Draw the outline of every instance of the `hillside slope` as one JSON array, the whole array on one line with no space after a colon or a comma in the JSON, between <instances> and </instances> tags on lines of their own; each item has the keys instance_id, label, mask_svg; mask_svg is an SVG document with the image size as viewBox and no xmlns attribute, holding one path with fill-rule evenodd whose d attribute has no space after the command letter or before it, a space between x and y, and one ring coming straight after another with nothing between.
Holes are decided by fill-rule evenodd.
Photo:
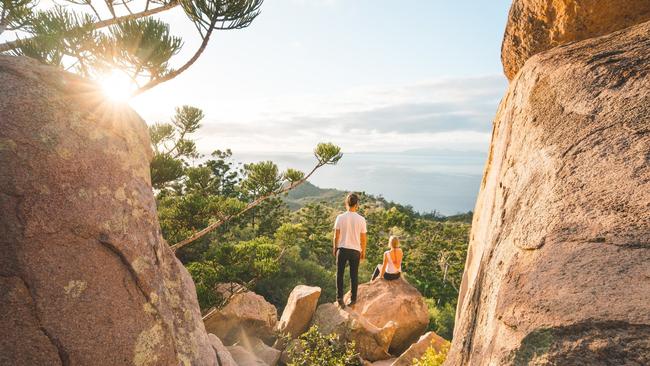
<instances>
[{"instance_id":1,"label":"hillside slope","mask_svg":"<svg viewBox=\"0 0 650 366\"><path fill-rule=\"evenodd\" d=\"M297 210L311 203L324 203L328 206L336 207L341 206L347 193L348 192L330 188L321 188L316 186L309 182L306 182L290 191L284 198L284 200L292 211Z\"/></svg>"}]
</instances>

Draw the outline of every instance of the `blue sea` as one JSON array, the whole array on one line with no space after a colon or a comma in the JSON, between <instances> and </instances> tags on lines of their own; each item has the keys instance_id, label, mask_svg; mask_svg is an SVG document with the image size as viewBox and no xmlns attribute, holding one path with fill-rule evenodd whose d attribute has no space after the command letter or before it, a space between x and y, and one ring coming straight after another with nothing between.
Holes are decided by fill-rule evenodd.
<instances>
[{"instance_id":1,"label":"blue sea","mask_svg":"<svg viewBox=\"0 0 650 366\"><path fill-rule=\"evenodd\" d=\"M317 171L309 181L322 188L333 188L352 191L363 191L375 195L380 195L389 200L413 206L419 212L429 212L435 210L445 215L449 215L473 210L480 185L487 152L444 150L446 151L416 151L393 153L346 153L336 166L326 166ZM271 160L275 162L283 169L290 167L308 172L316 161L310 154L289 153L253 153L239 154L235 153L234 157L237 161L248 162Z\"/></svg>"}]
</instances>

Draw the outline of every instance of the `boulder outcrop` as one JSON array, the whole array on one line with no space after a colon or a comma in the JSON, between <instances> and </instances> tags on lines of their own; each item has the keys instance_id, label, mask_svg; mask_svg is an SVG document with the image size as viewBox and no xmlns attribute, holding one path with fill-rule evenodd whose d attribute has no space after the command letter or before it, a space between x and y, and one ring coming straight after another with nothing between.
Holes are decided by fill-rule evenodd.
<instances>
[{"instance_id":1,"label":"boulder outcrop","mask_svg":"<svg viewBox=\"0 0 650 366\"><path fill-rule=\"evenodd\" d=\"M397 328L390 345L389 352L393 354L400 354L419 338L425 331L429 323L429 317L428 308L423 297L418 290L408 283L405 279L391 281L379 280L359 285L357 303L354 307L362 316L375 326L382 328L391 321L396 323ZM349 299L349 292L345 297Z\"/></svg>"},{"instance_id":2,"label":"boulder outcrop","mask_svg":"<svg viewBox=\"0 0 650 366\"><path fill-rule=\"evenodd\" d=\"M152 155L147 126L129 106L107 103L96 85L90 84L76 76L26 58L0 56L0 209L0 312L0 364L33 365L214 365L217 361L201 320L194 284L188 273L161 237L149 173L149 161Z\"/></svg>"},{"instance_id":3,"label":"boulder outcrop","mask_svg":"<svg viewBox=\"0 0 650 366\"><path fill-rule=\"evenodd\" d=\"M213 334L208 334L209 340L212 346L215 351L217 358L217 366L238 366L232 356L230 352L227 348L218 337Z\"/></svg>"},{"instance_id":4,"label":"boulder outcrop","mask_svg":"<svg viewBox=\"0 0 650 366\"><path fill-rule=\"evenodd\" d=\"M491 146L475 211L466 265L461 287L453 344L445 365L590 364L647 364L650 360L650 265L650 83L650 21L609 35L559 47L532 57L511 83L495 117ZM619 5L605 0L614 12Z\"/></svg>"},{"instance_id":5,"label":"boulder outcrop","mask_svg":"<svg viewBox=\"0 0 650 366\"><path fill-rule=\"evenodd\" d=\"M276 349L272 347L267 346L263 341L255 337L243 339L236 344L241 346L261 360L266 364L270 366L276 366L281 356L282 351Z\"/></svg>"},{"instance_id":6,"label":"boulder outcrop","mask_svg":"<svg viewBox=\"0 0 650 366\"><path fill-rule=\"evenodd\" d=\"M413 344L396 359L394 361L390 366L412 366L414 359L420 359L425 353L429 347L433 347L437 352L441 352L445 346L449 344L449 342L439 336L434 331L430 331L420 337L418 341Z\"/></svg>"},{"instance_id":7,"label":"boulder outcrop","mask_svg":"<svg viewBox=\"0 0 650 366\"><path fill-rule=\"evenodd\" d=\"M321 292L321 288L302 285L298 285L292 290L279 322L277 324L276 329L279 334L287 334L293 338L298 337L307 330L310 322L316 309Z\"/></svg>"},{"instance_id":8,"label":"boulder outcrop","mask_svg":"<svg viewBox=\"0 0 650 366\"><path fill-rule=\"evenodd\" d=\"M373 366L392 366L393 362L397 359L396 358L392 358L392 359L378 361L371 363L367 363L368 365ZM410 366L413 364L411 363L408 365Z\"/></svg>"},{"instance_id":9,"label":"boulder outcrop","mask_svg":"<svg viewBox=\"0 0 650 366\"><path fill-rule=\"evenodd\" d=\"M227 347L235 361L238 366L269 366L265 362L244 348L244 347L237 345Z\"/></svg>"},{"instance_id":10,"label":"boulder outcrop","mask_svg":"<svg viewBox=\"0 0 650 366\"><path fill-rule=\"evenodd\" d=\"M505 74L511 80L530 57L540 52L545 51L560 45L608 34L618 30L650 20L650 1L644 0L514 0L510 10L502 46L502 52L501 56Z\"/></svg>"},{"instance_id":11,"label":"boulder outcrop","mask_svg":"<svg viewBox=\"0 0 650 366\"><path fill-rule=\"evenodd\" d=\"M262 339L266 342L272 342L274 337L274 328L277 322L277 309L260 295L250 291L245 291L237 284L220 284L216 290L223 297L228 300L225 306L213 309L204 316L203 320L207 331L214 334L227 344L231 345L242 339L251 336L255 336Z\"/></svg>"},{"instance_id":12,"label":"boulder outcrop","mask_svg":"<svg viewBox=\"0 0 650 366\"><path fill-rule=\"evenodd\" d=\"M337 305L330 303L319 305L311 322L318 327L319 331L325 334L337 333L341 340L354 341L356 348L360 355L365 360L374 361L387 359L391 358L388 349L397 328L395 322L389 322L380 328L374 325L367 320L359 313L349 307L341 310Z\"/></svg>"}]
</instances>

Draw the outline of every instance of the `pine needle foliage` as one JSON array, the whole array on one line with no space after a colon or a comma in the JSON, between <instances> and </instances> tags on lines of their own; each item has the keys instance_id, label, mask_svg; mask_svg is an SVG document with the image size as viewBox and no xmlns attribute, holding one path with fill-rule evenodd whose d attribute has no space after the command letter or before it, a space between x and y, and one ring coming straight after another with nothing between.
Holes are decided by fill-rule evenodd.
<instances>
[{"instance_id":1,"label":"pine needle foliage","mask_svg":"<svg viewBox=\"0 0 650 366\"><path fill-rule=\"evenodd\" d=\"M40 5L38 0L0 0L0 53L34 58L46 64L58 66L90 78L98 78L114 69L124 73L138 86L133 95L144 92L163 82L173 79L193 65L206 48L214 30L242 29L249 26L259 14L264 0L60 0L48 6ZM181 8L187 20L195 26L200 44L189 59L179 63L176 59L184 44L180 37L173 35L173 29L159 18L160 14L175 8Z\"/></svg>"}]
</instances>

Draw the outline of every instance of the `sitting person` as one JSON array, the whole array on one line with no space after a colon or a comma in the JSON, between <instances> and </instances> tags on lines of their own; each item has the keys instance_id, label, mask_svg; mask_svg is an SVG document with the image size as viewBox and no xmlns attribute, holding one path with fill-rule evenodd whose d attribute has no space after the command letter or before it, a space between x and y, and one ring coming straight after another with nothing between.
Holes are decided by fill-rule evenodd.
<instances>
[{"instance_id":1,"label":"sitting person","mask_svg":"<svg viewBox=\"0 0 650 366\"><path fill-rule=\"evenodd\" d=\"M372 276L371 282L378 278L383 278L386 280L395 280L400 278L401 272L401 267L403 256L403 252L399 246L399 239L395 236L391 236L389 239L389 244L390 250L384 252L382 264L377 266Z\"/></svg>"}]
</instances>

